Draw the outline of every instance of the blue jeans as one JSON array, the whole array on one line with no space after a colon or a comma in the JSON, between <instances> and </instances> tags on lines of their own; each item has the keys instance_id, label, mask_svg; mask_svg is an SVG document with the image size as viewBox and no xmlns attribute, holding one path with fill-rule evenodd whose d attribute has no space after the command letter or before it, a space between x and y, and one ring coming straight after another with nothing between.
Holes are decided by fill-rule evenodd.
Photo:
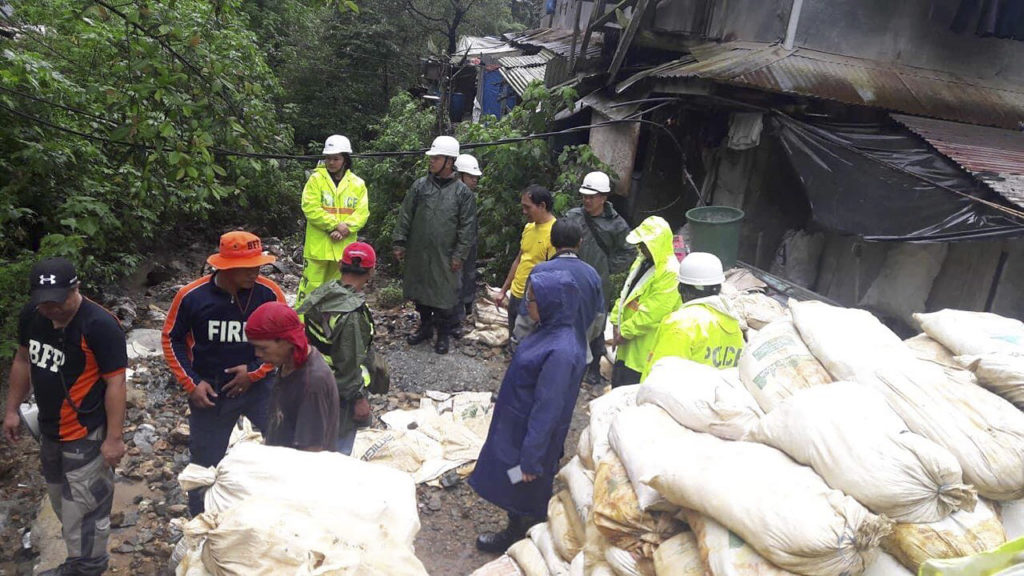
<instances>
[{"instance_id":1,"label":"blue jeans","mask_svg":"<svg viewBox=\"0 0 1024 576\"><path fill-rule=\"evenodd\" d=\"M226 394L218 392L214 407L201 409L191 404L189 417L191 462L204 467L216 466L225 454L232 430L239 417L245 415L261 432L267 429L269 403L274 377L270 375L252 385L250 389L236 398L229 398ZM189 510L192 517L204 512L204 499L205 489L188 491Z\"/></svg>"}]
</instances>

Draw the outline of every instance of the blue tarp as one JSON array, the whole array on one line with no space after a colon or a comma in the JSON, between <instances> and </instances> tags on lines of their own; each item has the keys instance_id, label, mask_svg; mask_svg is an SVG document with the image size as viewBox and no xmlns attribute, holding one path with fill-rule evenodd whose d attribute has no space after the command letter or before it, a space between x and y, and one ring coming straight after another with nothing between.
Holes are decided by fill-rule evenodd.
<instances>
[{"instance_id":1,"label":"blue tarp","mask_svg":"<svg viewBox=\"0 0 1024 576\"><path fill-rule=\"evenodd\" d=\"M502 116L503 112L502 101L502 89L504 81L498 69L492 70L485 70L483 75L482 106L482 113L485 115L492 115L498 118Z\"/></svg>"}]
</instances>

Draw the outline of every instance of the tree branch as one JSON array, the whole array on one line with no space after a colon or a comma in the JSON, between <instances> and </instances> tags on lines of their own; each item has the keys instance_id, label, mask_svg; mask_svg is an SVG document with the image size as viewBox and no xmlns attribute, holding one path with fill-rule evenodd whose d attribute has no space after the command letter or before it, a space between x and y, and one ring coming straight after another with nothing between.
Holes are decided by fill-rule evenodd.
<instances>
[{"instance_id":1,"label":"tree branch","mask_svg":"<svg viewBox=\"0 0 1024 576\"><path fill-rule=\"evenodd\" d=\"M447 24L447 21L445 19L436 17L429 16L418 9L414 5L412 0L405 0L405 3L408 9L420 17L426 20L443 24Z\"/></svg>"}]
</instances>

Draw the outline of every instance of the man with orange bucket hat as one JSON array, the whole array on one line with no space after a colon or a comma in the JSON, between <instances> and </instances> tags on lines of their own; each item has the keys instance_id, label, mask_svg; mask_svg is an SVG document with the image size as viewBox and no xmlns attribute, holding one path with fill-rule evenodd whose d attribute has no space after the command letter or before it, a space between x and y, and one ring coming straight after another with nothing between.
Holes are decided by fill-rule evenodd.
<instances>
[{"instance_id":1,"label":"man with orange bucket hat","mask_svg":"<svg viewBox=\"0 0 1024 576\"><path fill-rule=\"evenodd\" d=\"M285 302L284 294L277 284L259 274L260 267L274 261L276 257L263 253L260 238L248 232L234 231L221 235L219 251L206 259L215 272L194 281L180 289L172 302L162 332L164 356L173 374L189 397L190 450L192 463L202 466L216 466L225 453L232 428L238 417L244 415L262 431L266 430L268 406L272 384L267 376L273 369L273 365L260 363L245 335L245 324L249 317L261 304L272 301ZM203 490L189 491L189 509L193 516L203 512Z\"/></svg>"}]
</instances>

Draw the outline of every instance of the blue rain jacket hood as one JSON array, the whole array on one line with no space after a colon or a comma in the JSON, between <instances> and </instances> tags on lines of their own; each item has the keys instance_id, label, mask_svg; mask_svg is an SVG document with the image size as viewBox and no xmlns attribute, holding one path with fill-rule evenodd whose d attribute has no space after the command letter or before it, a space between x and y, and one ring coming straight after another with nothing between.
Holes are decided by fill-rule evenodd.
<instances>
[{"instance_id":1,"label":"blue rain jacket hood","mask_svg":"<svg viewBox=\"0 0 1024 576\"><path fill-rule=\"evenodd\" d=\"M585 345L576 337L574 325L580 298L572 276L564 270L542 270L531 273L531 284L540 314L540 325L518 347L502 382L488 435L469 483L481 497L514 514L544 517L571 420L585 367ZM538 475L533 482L512 484L507 471L519 465L524 473Z\"/></svg>"}]
</instances>

